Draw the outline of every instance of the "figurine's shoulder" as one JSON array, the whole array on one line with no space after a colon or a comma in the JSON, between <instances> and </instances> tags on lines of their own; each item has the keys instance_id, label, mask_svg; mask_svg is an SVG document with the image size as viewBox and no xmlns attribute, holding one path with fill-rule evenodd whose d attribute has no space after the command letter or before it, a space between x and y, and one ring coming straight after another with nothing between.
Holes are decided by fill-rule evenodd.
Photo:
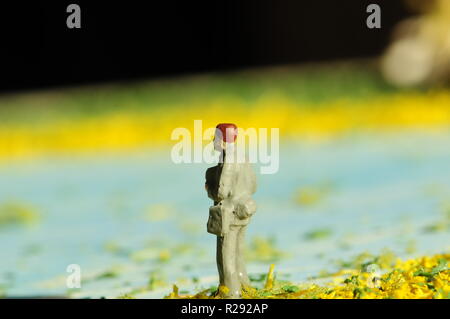
<instances>
[{"instance_id":1,"label":"figurine's shoulder","mask_svg":"<svg viewBox=\"0 0 450 319\"><path fill-rule=\"evenodd\" d=\"M211 167L207 169L205 173L205 177L207 181L214 180L220 175L221 171L221 167L218 165Z\"/></svg>"},{"instance_id":2,"label":"figurine's shoulder","mask_svg":"<svg viewBox=\"0 0 450 319\"><path fill-rule=\"evenodd\" d=\"M216 174L219 168L219 166L218 165L211 167L207 168L205 175L208 176L214 174Z\"/></svg>"}]
</instances>

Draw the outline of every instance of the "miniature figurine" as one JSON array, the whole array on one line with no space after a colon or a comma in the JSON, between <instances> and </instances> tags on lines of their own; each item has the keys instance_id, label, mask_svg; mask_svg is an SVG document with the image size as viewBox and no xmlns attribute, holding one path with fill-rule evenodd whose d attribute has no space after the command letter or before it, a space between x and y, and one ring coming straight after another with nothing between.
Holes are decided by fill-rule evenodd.
<instances>
[{"instance_id":1,"label":"miniature figurine","mask_svg":"<svg viewBox=\"0 0 450 319\"><path fill-rule=\"evenodd\" d=\"M216 258L220 281L220 287L227 287L219 290L223 297L230 298L240 298L242 288L251 286L245 267L244 256L244 238L246 229L251 217L256 211L256 204L250 196L256 192L256 176L250 164L245 158L240 158L235 144L238 131L235 124L227 123L217 124L214 140L214 149L222 153L218 165L207 169L205 187L209 197L214 201L214 206L210 206L207 227L208 232L217 235L217 251Z\"/></svg>"}]
</instances>

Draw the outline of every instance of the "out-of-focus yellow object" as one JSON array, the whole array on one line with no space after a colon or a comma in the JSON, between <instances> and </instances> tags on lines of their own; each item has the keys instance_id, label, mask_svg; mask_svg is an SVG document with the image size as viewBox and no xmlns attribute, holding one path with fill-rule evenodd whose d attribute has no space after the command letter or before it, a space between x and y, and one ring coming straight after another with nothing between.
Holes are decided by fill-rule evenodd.
<instances>
[{"instance_id":1,"label":"out-of-focus yellow object","mask_svg":"<svg viewBox=\"0 0 450 319\"><path fill-rule=\"evenodd\" d=\"M419 9L423 14L413 18L408 19L400 23L395 30L393 42L388 48L382 59L382 71L386 79L391 83L398 86L411 86L427 84L445 81L450 79L450 1L446 0L429 0L425 1L408 1L412 6Z\"/></svg>"},{"instance_id":2,"label":"out-of-focus yellow object","mask_svg":"<svg viewBox=\"0 0 450 319\"><path fill-rule=\"evenodd\" d=\"M203 120L203 129L215 126L217 122L234 122L242 128L280 128L280 137L324 139L355 130L380 130L404 128L423 128L446 127L450 126L450 92L442 90L425 93L400 93L375 97L368 100L347 100L341 99L321 105L300 104L280 93L268 93L250 102L235 98L218 98L209 102L187 105L175 105L169 108L159 108L137 111L121 110L75 119L63 118L29 124L17 122L3 123L0 127L0 160L26 158L53 153L71 154L86 152L111 151L127 151L135 148L171 146L177 142L170 139L173 128L184 127L192 130L194 121L198 119Z\"/></svg>"}]
</instances>

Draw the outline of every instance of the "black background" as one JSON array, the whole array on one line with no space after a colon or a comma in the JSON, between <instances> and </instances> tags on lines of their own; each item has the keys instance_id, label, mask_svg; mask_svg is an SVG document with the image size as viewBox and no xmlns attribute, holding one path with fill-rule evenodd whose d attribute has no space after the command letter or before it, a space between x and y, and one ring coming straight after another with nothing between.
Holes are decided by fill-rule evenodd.
<instances>
[{"instance_id":1,"label":"black background","mask_svg":"<svg viewBox=\"0 0 450 319\"><path fill-rule=\"evenodd\" d=\"M190 73L236 69L256 66L330 60L345 58L374 56L382 52L389 40L392 27L399 21L410 14L401 0L370 1L358 0L279 0L267 1L263 0L155 1L138 1L60 0L56 1L11 2L0 5L0 57L1 77L0 90L5 91L106 81L167 76ZM366 8L369 3L378 3L381 7L382 29L368 29L366 25ZM68 29L66 25L66 8L72 2L81 6L81 29Z\"/></svg>"},{"instance_id":2,"label":"black background","mask_svg":"<svg viewBox=\"0 0 450 319\"><path fill-rule=\"evenodd\" d=\"M44 316L48 318L60 318L69 312L72 317L84 317L98 315L102 318L111 313L116 317L127 317L144 314L148 314L152 317L188 319L223 318L251 318L255 319L266 318L278 318L282 317L308 315L322 318L334 316L351 317L356 313L367 314L367 313L388 314L401 313L403 317L407 317L424 309L434 308L437 313L444 313L448 306L448 300L386 300L354 300L317 300L289 300L283 299L245 300L184 300L180 299L174 300L158 300L154 299L146 300L113 300L109 299L99 300L67 300L48 299L44 300L2 299L0 304L5 311L10 307L10 313L29 315L30 309L39 316ZM199 306L214 306L218 308L225 309L227 303L260 304L264 303L269 305L269 309L262 314L233 314L216 311L214 315L210 317L204 314L181 314L181 308L189 304Z\"/></svg>"}]
</instances>

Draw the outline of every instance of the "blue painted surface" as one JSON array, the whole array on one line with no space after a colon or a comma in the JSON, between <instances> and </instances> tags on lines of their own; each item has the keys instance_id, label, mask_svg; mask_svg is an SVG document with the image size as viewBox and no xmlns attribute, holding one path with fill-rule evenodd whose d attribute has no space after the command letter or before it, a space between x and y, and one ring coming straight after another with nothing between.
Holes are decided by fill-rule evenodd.
<instances>
[{"instance_id":1,"label":"blue painted surface","mask_svg":"<svg viewBox=\"0 0 450 319\"><path fill-rule=\"evenodd\" d=\"M82 288L74 293L74 297L114 297L148 283L151 272L168 282L136 296L160 298L172 289L169 284L177 283L181 290L207 288L217 282L214 259L215 239L205 228L210 202L204 191L204 172L208 165L201 164L177 165L170 162L170 151L143 150L132 154L83 156L68 158L54 156L39 160L18 162L0 167L0 202L15 200L36 206L42 220L33 227L0 228L0 283L5 287L7 296L67 294L65 282L67 264L80 264L82 271ZM288 274L291 280L302 281L324 269L333 270L338 259L345 259L365 251L375 254L388 247L402 257L425 255L449 251L450 236L449 232L424 232L425 227L442 219L443 206L450 202L450 132L434 132L406 131L396 133L358 134L321 142L286 142L281 146L280 169L276 175L259 175L259 188L255 198L259 206L248 232L249 241L254 236L275 238L277 247L288 255L275 263L280 276ZM319 187L330 184L328 191L314 205L300 205L293 200L297 189ZM305 235L309 230L331 229L330 237L316 240L306 240ZM251 261L248 272L255 274L267 271L270 262ZM164 213L160 221L147 219L148 210L162 207ZM118 275L112 278L92 279L113 268ZM157 261L160 252L170 252L171 258L167 261ZM104 248L107 243L120 247L116 252ZM413 241L417 250L408 253L406 248ZM147 258L135 258L144 248ZM198 283L183 280L198 276ZM26 253L34 247L35 253Z\"/></svg>"}]
</instances>

